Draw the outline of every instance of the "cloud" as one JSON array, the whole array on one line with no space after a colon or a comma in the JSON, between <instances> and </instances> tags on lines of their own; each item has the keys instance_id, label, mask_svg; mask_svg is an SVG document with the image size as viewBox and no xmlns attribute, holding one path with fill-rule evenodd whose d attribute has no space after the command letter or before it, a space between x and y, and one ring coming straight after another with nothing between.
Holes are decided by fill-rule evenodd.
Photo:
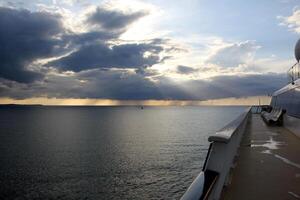
<instances>
[{"instance_id":1,"label":"cloud","mask_svg":"<svg viewBox=\"0 0 300 200\"><path fill-rule=\"evenodd\" d=\"M126 12L116 9L107 8L105 6L101 7L97 7L97 10L87 15L87 20L90 24L97 25L101 25L97 29L93 28L87 32L79 33L73 33L62 36L63 38L68 44L70 52L67 56L61 57L59 59L49 62L46 66L60 69L62 71L68 71L79 72L85 70L100 68L130 68L139 69L149 67L155 64L164 62L165 60L170 58L170 56L166 55L160 58L160 53L167 50L164 39L159 38L146 41L140 41L137 43L131 43L122 41L119 39L120 35L126 31L129 25L148 13L142 11Z\"/></svg>"},{"instance_id":2,"label":"cloud","mask_svg":"<svg viewBox=\"0 0 300 200\"><path fill-rule=\"evenodd\" d=\"M162 40L158 39L150 42L143 42L127 44L117 44L111 46L111 40L117 40L122 32L133 22L147 13L141 12L127 13L117 10L107 10L98 6L97 11L90 15L88 21L92 23L100 24L104 30L93 30L77 33L66 29L62 24L62 17L57 14L52 14L49 12L33 12L23 9L19 10L11 8L0 7L0 57L1 61L0 66L0 77L22 83L30 83L41 78L45 75L31 66L37 59L50 58L56 56L61 58L44 66L50 66L57 67L61 70L70 70L75 72L95 68L108 68L112 67L119 68L141 68L151 66L164 60L160 59L159 54L163 49L162 44ZM69 56L60 57L66 54Z\"/></svg>"},{"instance_id":3,"label":"cloud","mask_svg":"<svg viewBox=\"0 0 300 200\"><path fill-rule=\"evenodd\" d=\"M238 67L243 65L247 65L253 61L256 50L260 48L259 46L254 43L256 42L250 41L243 41L245 42L234 43L227 45L226 46L216 50L206 61L208 63L216 65L220 67L226 67L224 68L231 67Z\"/></svg>"},{"instance_id":4,"label":"cloud","mask_svg":"<svg viewBox=\"0 0 300 200\"><path fill-rule=\"evenodd\" d=\"M68 98L99 98L123 100L145 100L149 99L164 100L203 100L220 98L253 96L270 94L286 84L286 75L273 73L256 75L217 76L210 79L196 80L188 80L180 82L174 81L163 76L158 76L153 80L148 78L145 74L123 69L110 69L106 70L96 69L79 72L70 75L48 74L44 81L30 84L22 84L14 82L4 81L0 82L0 97L9 97L21 99L31 97L45 97Z\"/></svg>"},{"instance_id":5,"label":"cloud","mask_svg":"<svg viewBox=\"0 0 300 200\"><path fill-rule=\"evenodd\" d=\"M177 67L177 72L183 74L190 74L198 71L199 70L191 67L180 65L178 66Z\"/></svg>"},{"instance_id":6,"label":"cloud","mask_svg":"<svg viewBox=\"0 0 300 200\"><path fill-rule=\"evenodd\" d=\"M42 77L42 74L33 71L29 69L30 64L35 60L39 58L44 58L52 55L59 41L53 37L62 32L62 29L59 16L43 12L31 12L27 10L17 10L8 8L0 7L0 70L0 77L20 82L27 83L32 82Z\"/></svg>"},{"instance_id":7,"label":"cloud","mask_svg":"<svg viewBox=\"0 0 300 200\"><path fill-rule=\"evenodd\" d=\"M212 84L215 87L221 88L223 95L227 93L228 97L236 97L251 96L264 95L271 94L282 87L287 84L286 74L268 73L263 74L241 75L222 76L218 76L212 79Z\"/></svg>"},{"instance_id":8,"label":"cloud","mask_svg":"<svg viewBox=\"0 0 300 200\"><path fill-rule=\"evenodd\" d=\"M99 25L102 29L115 31L117 30L121 30L126 28L131 24L136 21L140 18L148 14L146 13L148 12L142 12L142 11L130 13L126 13L122 11L112 10L105 9L101 7L98 7L95 12L91 13L88 17L87 22L93 25Z\"/></svg>"},{"instance_id":9,"label":"cloud","mask_svg":"<svg viewBox=\"0 0 300 200\"><path fill-rule=\"evenodd\" d=\"M293 15L285 17L281 16L278 16L278 18L282 20L282 23L279 25L284 25L288 27L291 30L297 33L300 33L300 9L295 9L292 14Z\"/></svg>"},{"instance_id":10,"label":"cloud","mask_svg":"<svg viewBox=\"0 0 300 200\"><path fill-rule=\"evenodd\" d=\"M0 96L22 99L32 97L83 98L99 98L123 100L145 100L149 99L166 100L203 100L217 98L236 97L254 95L261 95L272 92L285 84L285 76L281 74L260 74L234 75L236 68L243 66L249 67L253 62L255 53L259 47L255 42L250 41L231 43L217 42L210 45L206 45L197 52L180 42L176 43L171 39L162 38L137 40L125 40L120 36L128 31L131 24L148 14L143 11L127 12L106 7L98 7L95 11L86 16L89 18L85 21L83 12L79 20L65 27L65 16L53 14L51 9L46 12L34 12L9 8L0 8ZM82 29L70 28L75 24L80 26L82 22L89 22L82 25ZM223 73L232 75L219 75ZM72 21L70 17L67 22ZM188 54L189 50L193 52Z\"/></svg>"},{"instance_id":11,"label":"cloud","mask_svg":"<svg viewBox=\"0 0 300 200\"><path fill-rule=\"evenodd\" d=\"M69 55L58 60L52 62L47 65L52 66L60 68L59 69L72 71L77 72L84 70L92 69L97 68L139 68L148 67L161 62L159 54L164 49L160 46L155 44L150 43L134 44L127 44L117 45L110 47L107 44L101 43L84 46L77 51Z\"/></svg>"},{"instance_id":12,"label":"cloud","mask_svg":"<svg viewBox=\"0 0 300 200\"><path fill-rule=\"evenodd\" d=\"M79 33L72 33L63 36L63 40L68 41L70 44L83 46L89 44L101 41L104 42L109 40L118 38L120 34L121 33L114 33L103 31L89 31L91 32Z\"/></svg>"}]
</instances>

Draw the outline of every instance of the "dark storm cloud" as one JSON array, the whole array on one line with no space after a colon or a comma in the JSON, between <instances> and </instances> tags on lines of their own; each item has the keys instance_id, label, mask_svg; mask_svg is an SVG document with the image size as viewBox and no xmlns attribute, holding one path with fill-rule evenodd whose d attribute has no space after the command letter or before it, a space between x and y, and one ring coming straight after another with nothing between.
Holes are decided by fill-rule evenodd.
<instances>
[{"instance_id":1,"label":"dark storm cloud","mask_svg":"<svg viewBox=\"0 0 300 200\"><path fill-rule=\"evenodd\" d=\"M22 83L29 83L42 78L45 74L30 69L30 65L37 59L61 55L77 49L79 49L68 56L51 63L53 67L57 67L62 70L71 70L76 72L97 67L140 68L150 66L161 61L158 56L162 48L157 40L153 40L152 44L147 43L116 45L112 48L108 46L107 42L118 38L125 30L127 26L146 14L145 12L126 13L119 11L106 10L102 8L98 7L96 11L90 15L88 19L89 23L101 25L105 30L90 31L83 33L74 33L65 29L62 25L60 16L45 12L33 12L26 10L20 10L9 8L0 7L0 77ZM148 57L144 57L144 53L148 51L152 53Z\"/></svg>"},{"instance_id":2,"label":"dark storm cloud","mask_svg":"<svg viewBox=\"0 0 300 200\"><path fill-rule=\"evenodd\" d=\"M87 77L89 81L88 85L88 90L84 91L86 96L90 96L93 98L107 98L123 100L132 99L140 100L151 99L157 99L155 98L161 99L163 98L156 84L146 78L142 74L129 73L125 71L121 70L114 71L108 70L106 71L102 71L86 73L82 73L79 77ZM99 89L99 93L97 90L101 84L101 89Z\"/></svg>"},{"instance_id":3,"label":"dark storm cloud","mask_svg":"<svg viewBox=\"0 0 300 200\"><path fill-rule=\"evenodd\" d=\"M52 62L47 65L57 67L63 70L70 70L76 72L89 69L98 68L140 68L144 67L151 66L161 61L158 55L163 49L161 46L151 44L142 43L144 44L130 44L116 45L110 48L107 44L100 43L84 46L77 51L69 55L58 60ZM146 57L145 58L144 53L149 52L152 54Z\"/></svg>"},{"instance_id":4,"label":"dark storm cloud","mask_svg":"<svg viewBox=\"0 0 300 200\"><path fill-rule=\"evenodd\" d=\"M202 100L232 97L240 97L271 94L272 93L286 84L286 75L282 74L268 74L256 75L234 76L219 76L215 77L210 80L191 80L179 83L162 76L157 78L156 81L152 81L143 74L131 72L122 69L116 70L107 70L96 69L79 72L73 77L49 75L44 83L37 82L30 85L26 85L8 81L0 83L0 95L16 98L23 98L44 96L46 93L48 97L67 98L106 98L122 100L145 100L149 99L166 100Z\"/></svg>"},{"instance_id":5,"label":"dark storm cloud","mask_svg":"<svg viewBox=\"0 0 300 200\"><path fill-rule=\"evenodd\" d=\"M191 99L196 100L202 100L223 98L234 97L242 97L273 94L272 93L287 84L286 74L281 74L267 73L269 74L253 75L243 75L217 76L210 79L212 80L190 80L180 84L180 88L184 88L184 91L188 93L188 94L177 96L171 97L175 99L187 100Z\"/></svg>"},{"instance_id":6,"label":"dark storm cloud","mask_svg":"<svg viewBox=\"0 0 300 200\"><path fill-rule=\"evenodd\" d=\"M162 58L158 55L162 52L182 51L165 43L169 41L158 39L136 44L116 44L111 46L112 41L117 41L121 33L132 23L147 14L142 12L132 13L125 13L117 11L110 11L98 8L96 12L89 16L88 22L100 26L104 29L88 31L84 33L73 33L63 28L59 16L44 12L31 12L27 10L18 10L7 8L0 8L0 97L24 98L44 96L62 98L105 98L127 100L165 99L184 100L201 100L217 98L250 96L255 95L265 95L272 92L286 84L286 76L281 74L270 74L237 76L219 76L206 80L189 80L182 82L175 82L149 67L170 58L169 55ZM48 58L54 56L61 56L66 53L70 53L68 56L62 57L43 66L38 72L30 70L32 63L40 58ZM224 60L225 54L210 61L223 62L231 66L245 62L241 60ZM189 74L199 70L186 66L177 66L177 72L184 74ZM76 73L66 73L62 76L57 74L57 68L60 72L71 71ZM235 47L228 55L236 55ZM245 52L252 48L245 46ZM239 57L244 57L244 52Z\"/></svg>"},{"instance_id":7,"label":"dark storm cloud","mask_svg":"<svg viewBox=\"0 0 300 200\"><path fill-rule=\"evenodd\" d=\"M36 82L31 84L22 84L6 80L4 81L0 81L0 96L5 97L10 97L18 99L22 99L32 97L38 97L47 95L47 97L66 98L99 98L124 99L141 99L154 98L163 99L163 98L155 84L143 76L141 75L122 70L101 70L98 69L94 70L90 70L81 72L72 77L51 75L46 78L43 83ZM85 83L79 81L84 79Z\"/></svg>"},{"instance_id":8,"label":"dark storm cloud","mask_svg":"<svg viewBox=\"0 0 300 200\"><path fill-rule=\"evenodd\" d=\"M114 32L114 33L103 31L92 31L90 32L89 32L78 34L73 33L66 35L63 36L63 40L69 43L69 44L73 44L82 46L97 42L98 41L106 41L112 39L118 38L120 34L119 32Z\"/></svg>"},{"instance_id":9,"label":"dark storm cloud","mask_svg":"<svg viewBox=\"0 0 300 200\"><path fill-rule=\"evenodd\" d=\"M29 70L28 65L36 59L50 56L58 43L58 41L52 38L63 30L58 16L43 12L31 12L27 10L17 10L8 8L0 7L0 77L19 82L28 83L33 81L42 77L42 74Z\"/></svg>"},{"instance_id":10,"label":"dark storm cloud","mask_svg":"<svg viewBox=\"0 0 300 200\"><path fill-rule=\"evenodd\" d=\"M196 69L191 67L180 65L178 66L177 67L177 72L183 74L189 74L199 71Z\"/></svg>"},{"instance_id":11,"label":"dark storm cloud","mask_svg":"<svg viewBox=\"0 0 300 200\"><path fill-rule=\"evenodd\" d=\"M223 93L231 94L232 97L252 96L259 95L264 95L271 94L282 87L287 84L287 78L286 74L268 73L266 74L255 75L233 76L218 76L213 79L212 84L216 87L224 89Z\"/></svg>"},{"instance_id":12,"label":"dark storm cloud","mask_svg":"<svg viewBox=\"0 0 300 200\"><path fill-rule=\"evenodd\" d=\"M271 93L285 85L286 81L285 75L279 74L265 74L263 75L257 75L235 76L217 76L209 80L190 80L178 83L172 81L172 80L164 78L158 82L157 86L163 99L182 100L202 100L223 98L234 97L240 97L262 95L272 94Z\"/></svg>"},{"instance_id":13,"label":"dark storm cloud","mask_svg":"<svg viewBox=\"0 0 300 200\"><path fill-rule=\"evenodd\" d=\"M159 58L159 53L164 50L163 45L166 41L163 39L153 39L153 41L136 44L123 44L110 46L109 41L116 39L124 32L126 27L146 14L145 12L124 13L123 11L109 10L98 7L94 13L90 14L87 20L90 23L100 25L103 29L100 31L91 31L86 33L65 35L64 40L68 41L70 46L75 46L78 50L66 56L45 65L57 68L63 71L67 70L77 72L91 69L102 68L129 68L142 69L164 61L170 57Z\"/></svg>"},{"instance_id":14,"label":"dark storm cloud","mask_svg":"<svg viewBox=\"0 0 300 200\"><path fill-rule=\"evenodd\" d=\"M87 22L93 25L100 25L102 29L111 30L118 30L126 28L126 27L145 15L147 15L147 12L143 12L125 13L120 11L110 10L105 9L98 7L95 12L94 12L88 17Z\"/></svg>"}]
</instances>

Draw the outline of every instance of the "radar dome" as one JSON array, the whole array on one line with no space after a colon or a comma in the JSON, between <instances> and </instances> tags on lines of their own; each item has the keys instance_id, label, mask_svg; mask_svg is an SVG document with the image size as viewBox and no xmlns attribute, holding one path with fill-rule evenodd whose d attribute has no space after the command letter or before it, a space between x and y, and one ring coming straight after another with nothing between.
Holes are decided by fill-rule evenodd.
<instances>
[{"instance_id":1,"label":"radar dome","mask_svg":"<svg viewBox=\"0 0 300 200\"><path fill-rule=\"evenodd\" d=\"M296 44L295 49L295 57L298 63L300 59L300 38Z\"/></svg>"}]
</instances>

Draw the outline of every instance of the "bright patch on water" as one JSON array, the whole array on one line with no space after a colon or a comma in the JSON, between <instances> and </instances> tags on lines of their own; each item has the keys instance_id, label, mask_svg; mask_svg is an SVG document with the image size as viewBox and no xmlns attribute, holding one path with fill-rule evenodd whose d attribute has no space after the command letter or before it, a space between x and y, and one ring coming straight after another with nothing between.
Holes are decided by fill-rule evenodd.
<instances>
[{"instance_id":1,"label":"bright patch on water","mask_svg":"<svg viewBox=\"0 0 300 200\"><path fill-rule=\"evenodd\" d=\"M207 140L208 136L213 134L244 111L245 107L146 107L142 110L138 107L62 107L48 106L34 107L27 106L25 107L0 107L0 114L0 199L90 199L179 199L201 170L209 144Z\"/></svg>"}]
</instances>

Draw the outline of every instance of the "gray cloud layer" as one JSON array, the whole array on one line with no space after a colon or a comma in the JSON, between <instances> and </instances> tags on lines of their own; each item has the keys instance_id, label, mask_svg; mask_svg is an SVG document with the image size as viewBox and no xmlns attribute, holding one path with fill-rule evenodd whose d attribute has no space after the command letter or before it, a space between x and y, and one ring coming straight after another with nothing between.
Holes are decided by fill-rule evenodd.
<instances>
[{"instance_id":1,"label":"gray cloud layer","mask_svg":"<svg viewBox=\"0 0 300 200\"><path fill-rule=\"evenodd\" d=\"M109 10L98 7L95 12L94 12L88 17L87 22L93 25L100 25L102 29L111 30L118 30L126 28L126 27L145 15L147 15L147 12L142 12L126 13L119 11Z\"/></svg>"},{"instance_id":2,"label":"gray cloud layer","mask_svg":"<svg viewBox=\"0 0 300 200\"><path fill-rule=\"evenodd\" d=\"M163 49L159 46L151 44L130 44L116 45L110 48L107 44L100 43L96 44L92 44L87 46L84 46L77 51L67 56L53 62L48 65L60 67L58 68L65 70L70 70L76 72L89 69L98 68L140 68L144 67L151 66L161 61L158 55ZM151 56L144 57L144 52L151 52Z\"/></svg>"},{"instance_id":3,"label":"gray cloud layer","mask_svg":"<svg viewBox=\"0 0 300 200\"><path fill-rule=\"evenodd\" d=\"M240 65L248 64L246 63L252 60L255 52L255 50L259 48L254 42L250 41L244 41L246 42L239 43L235 43L228 46L222 48L217 51L216 54L211 56L207 61L207 63L210 63L224 67L237 67Z\"/></svg>"},{"instance_id":4,"label":"gray cloud layer","mask_svg":"<svg viewBox=\"0 0 300 200\"><path fill-rule=\"evenodd\" d=\"M145 41L138 43L117 44L111 42L118 40L121 33L125 31L128 26L147 14L146 12L127 13L99 8L94 12L90 14L87 20L90 24L99 25L99 29L92 29L84 33L73 33L62 26L62 17L46 12L33 12L8 8L0 8L0 97L26 98L43 96L63 98L106 98L127 100L164 99L194 100L205 99L267 94L284 85L285 81L285 76L281 74L249 75L243 76L221 76L215 77L210 80L191 80L177 83L148 67L162 62L171 57L167 55L161 58L160 53L171 51L174 47L166 47L165 40L160 38L150 41ZM38 59L56 56L61 56L66 53L70 54L43 65L38 70L32 68L32 63ZM177 72L183 74L200 73L197 69L181 65L177 67ZM229 66L242 62L238 60L225 60ZM224 56L215 55L215 58L211 58L210 62L223 60ZM231 54L236 54L236 49L241 49L234 46L229 48ZM248 52L251 45L243 44ZM74 71L71 75L65 71ZM58 71L65 74L59 76ZM242 51L240 56L244 56Z\"/></svg>"},{"instance_id":5,"label":"gray cloud layer","mask_svg":"<svg viewBox=\"0 0 300 200\"><path fill-rule=\"evenodd\" d=\"M177 72L181 74L191 74L198 71L199 70L186 66L181 65L177 66Z\"/></svg>"},{"instance_id":6,"label":"gray cloud layer","mask_svg":"<svg viewBox=\"0 0 300 200\"><path fill-rule=\"evenodd\" d=\"M23 85L18 83L0 82L0 92L1 96L10 96L16 98L38 97L46 93L48 97L71 98L105 98L125 100L167 99L176 100L200 100L231 97L240 97L256 95L265 95L270 94L279 88L285 85L286 79L285 74L246 75L248 76L221 76L215 77L210 80L191 80L183 82L179 84L163 77L158 78L156 82L151 81L142 74L136 73L130 73L126 71L120 70L113 71L109 70L98 70L86 71L78 73L75 77L49 76L43 85L36 83L28 85ZM85 83L79 81L84 79Z\"/></svg>"}]
</instances>

